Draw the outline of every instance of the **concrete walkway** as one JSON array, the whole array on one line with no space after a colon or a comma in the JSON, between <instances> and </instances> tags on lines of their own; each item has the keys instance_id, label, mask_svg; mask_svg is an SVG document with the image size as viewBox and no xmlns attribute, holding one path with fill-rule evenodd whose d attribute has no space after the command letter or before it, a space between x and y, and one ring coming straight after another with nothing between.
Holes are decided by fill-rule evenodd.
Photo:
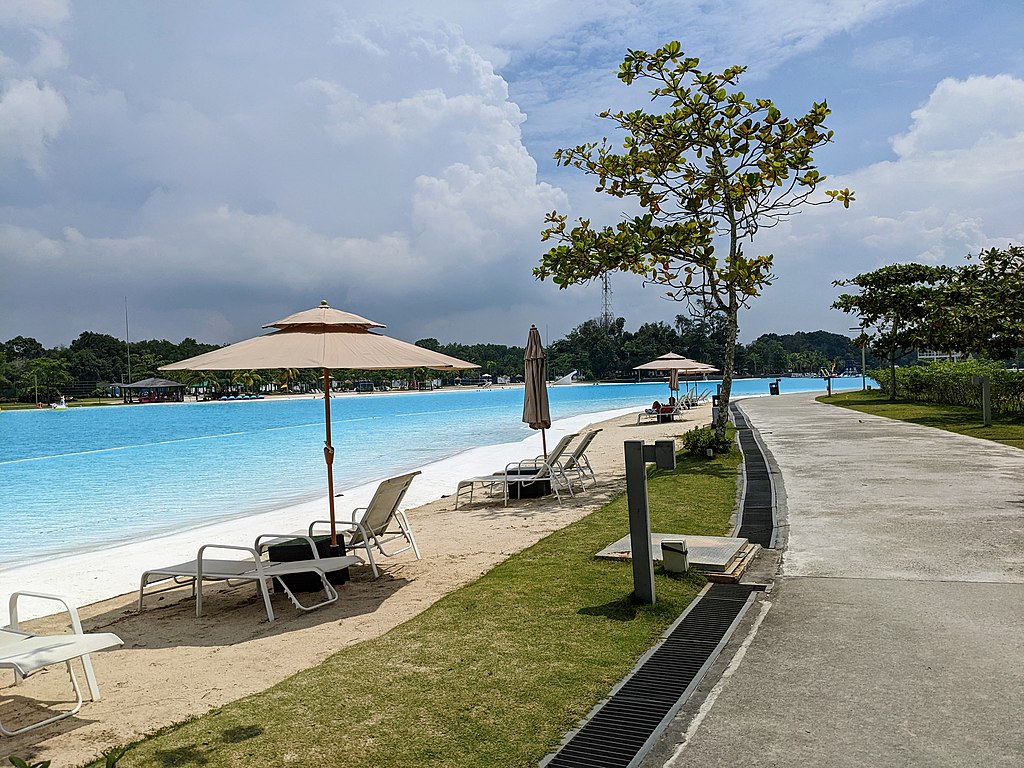
<instances>
[{"instance_id":1,"label":"concrete walkway","mask_svg":"<svg viewBox=\"0 0 1024 768\"><path fill-rule=\"evenodd\" d=\"M786 547L773 587L750 612L700 692L690 701L642 765L675 767L820 766L1024 766L1024 451L817 403L808 394L745 400L741 406L766 446L781 493L780 548Z\"/></svg>"}]
</instances>

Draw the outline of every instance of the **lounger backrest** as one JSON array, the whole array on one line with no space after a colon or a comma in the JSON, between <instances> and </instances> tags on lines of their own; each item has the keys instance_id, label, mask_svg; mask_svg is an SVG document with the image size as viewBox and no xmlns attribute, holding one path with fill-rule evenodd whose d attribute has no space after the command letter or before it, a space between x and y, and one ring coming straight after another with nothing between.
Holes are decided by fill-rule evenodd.
<instances>
[{"instance_id":1,"label":"lounger backrest","mask_svg":"<svg viewBox=\"0 0 1024 768\"><path fill-rule=\"evenodd\" d=\"M552 463L558 460L565 451L569 444L579 433L573 433L564 436L548 454L545 460L549 463Z\"/></svg>"},{"instance_id":2,"label":"lounger backrest","mask_svg":"<svg viewBox=\"0 0 1024 768\"><path fill-rule=\"evenodd\" d=\"M553 466L560 461L562 456L566 451L570 442L578 436L577 432L563 437L552 451L548 455L543 463L539 468L535 477L538 479L550 476Z\"/></svg>"},{"instance_id":3,"label":"lounger backrest","mask_svg":"<svg viewBox=\"0 0 1024 768\"><path fill-rule=\"evenodd\" d=\"M362 525L369 531L379 534L385 530L397 510L408 490L414 477L421 473L417 471L408 474L388 479L381 482L375 492L361 521Z\"/></svg>"},{"instance_id":4,"label":"lounger backrest","mask_svg":"<svg viewBox=\"0 0 1024 768\"><path fill-rule=\"evenodd\" d=\"M584 454L600 429L589 431L583 438L573 451L571 455L572 462L576 462Z\"/></svg>"}]
</instances>

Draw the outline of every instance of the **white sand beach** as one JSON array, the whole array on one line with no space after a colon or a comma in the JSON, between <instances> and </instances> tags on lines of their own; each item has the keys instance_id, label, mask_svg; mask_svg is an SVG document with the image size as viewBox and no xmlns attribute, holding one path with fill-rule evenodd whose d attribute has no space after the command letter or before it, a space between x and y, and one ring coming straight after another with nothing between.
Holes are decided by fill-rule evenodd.
<instances>
[{"instance_id":1,"label":"white sand beach","mask_svg":"<svg viewBox=\"0 0 1024 768\"><path fill-rule=\"evenodd\" d=\"M426 467L413 484L404 504L423 556L419 561L409 552L383 561L381 578L374 579L368 565L351 568L352 580L339 588L339 601L308 613L297 611L281 593L273 596L276 621L270 623L250 583L231 590L204 589L204 615L197 619L188 588L149 596L141 614L136 605L138 582L144 569L193 559L199 545L212 542L250 545L259 533L297 531L324 514L325 500L87 554L80 554L3 572L3 604L14 589L66 593L79 607L86 630L117 633L126 643L122 649L94 654L93 660L103 699L85 704L79 715L22 736L2 739L0 753L55 760L55 764L74 765L100 755L106 749L266 688L351 644L379 636L518 551L587 514L624 489L623 440L675 437L710 420L710 408L703 405L671 424L636 423L636 409L599 414L601 430L588 452L598 480L597 486L559 504L553 497L516 501L504 508L501 497L476 496L473 503L455 510L452 495L459 479L497 470L512 461L541 453L539 433L524 442L478 448ZM7 716L38 701L66 701L71 694L63 668L56 666L32 676L19 688L5 678L0 689L0 712ZM549 447L564 434L584 431L594 416L559 421L548 433ZM339 514L367 503L376 483L350 491L338 500ZM63 631L61 620L46 616L27 623L35 631Z\"/></svg>"}]
</instances>

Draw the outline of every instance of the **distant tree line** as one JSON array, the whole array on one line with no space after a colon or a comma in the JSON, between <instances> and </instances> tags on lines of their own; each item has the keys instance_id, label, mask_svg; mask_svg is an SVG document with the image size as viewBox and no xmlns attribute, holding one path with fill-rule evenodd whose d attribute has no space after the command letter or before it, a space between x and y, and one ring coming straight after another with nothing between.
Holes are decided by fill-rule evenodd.
<instances>
[{"instance_id":1,"label":"distant tree line","mask_svg":"<svg viewBox=\"0 0 1024 768\"><path fill-rule=\"evenodd\" d=\"M548 370L553 375L565 375L575 369L588 379L607 380L637 380L636 367L671 351L721 369L725 364L728 333L726 316L720 311L701 316L677 315L673 325L664 322L644 323L634 332L625 331L625 321L622 317L607 325L589 319L562 338L551 343L547 351ZM823 331L787 334L763 334L748 345L736 344L734 351L736 372L745 376L787 375L792 373L815 374L823 367L835 366L840 369L860 367L860 351L849 337Z\"/></svg>"},{"instance_id":2,"label":"distant tree line","mask_svg":"<svg viewBox=\"0 0 1024 768\"><path fill-rule=\"evenodd\" d=\"M48 349L31 337L19 336L0 344L0 399L30 401L50 402L63 395L77 397L106 395L111 387L152 377L170 378L188 386L204 386L213 392L251 391L268 386L291 391L316 391L323 386L320 371L292 369L161 373L159 367L218 348L189 338L177 344L164 340L133 341L129 347L114 336L86 331L68 345ZM626 331L624 317L607 324L589 319L547 347L547 368L552 378L576 371L584 378L596 380L637 380L635 367L671 351L722 369L727 335L726 320L722 313L713 312L701 317L677 316L674 325L660 322L642 324L635 332ZM815 374L823 367L860 368L860 351L849 337L823 331L763 335L748 345L735 345L736 370L744 375L767 376L792 373ZM333 377L342 387L351 388L357 380L382 384L396 379L428 381L439 378L450 384L458 377L477 381L483 373L515 379L523 374L524 347L495 344L443 344L429 337L415 344L480 365L480 371L445 373L430 371L333 371ZM868 365L879 364L871 357Z\"/></svg>"}]
</instances>

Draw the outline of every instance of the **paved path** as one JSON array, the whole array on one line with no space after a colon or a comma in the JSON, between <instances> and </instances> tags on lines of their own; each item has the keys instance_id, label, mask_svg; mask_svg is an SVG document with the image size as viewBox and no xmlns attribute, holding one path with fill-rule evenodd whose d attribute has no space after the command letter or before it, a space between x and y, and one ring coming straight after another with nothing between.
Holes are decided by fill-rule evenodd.
<instances>
[{"instance_id":1,"label":"paved path","mask_svg":"<svg viewBox=\"0 0 1024 768\"><path fill-rule=\"evenodd\" d=\"M807 394L745 400L741 404L782 478L782 539L787 547L773 588L751 612L704 689L682 712L643 765L720 767L775 766L1024 766L1024 451L988 442L818 404Z\"/></svg>"}]
</instances>

